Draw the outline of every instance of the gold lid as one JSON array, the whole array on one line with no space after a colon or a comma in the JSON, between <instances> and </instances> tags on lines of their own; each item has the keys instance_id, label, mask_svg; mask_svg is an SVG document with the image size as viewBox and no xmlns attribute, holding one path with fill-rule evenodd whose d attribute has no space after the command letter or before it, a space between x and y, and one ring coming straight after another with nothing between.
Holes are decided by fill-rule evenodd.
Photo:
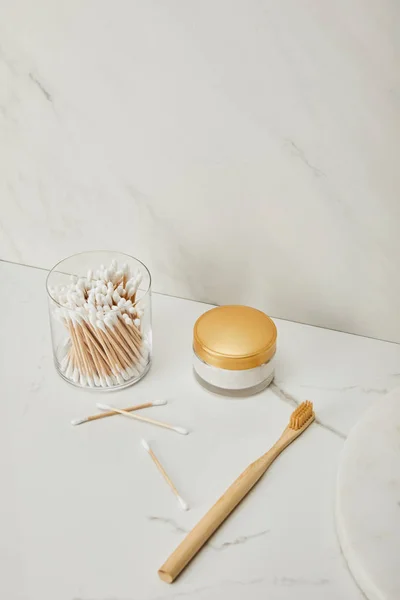
<instances>
[{"instance_id":1,"label":"gold lid","mask_svg":"<svg viewBox=\"0 0 400 600\"><path fill-rule=\"evenodd\" d=\"M254 368L267 362L275 355L277 332L275 324L265 313L250 307L238 305L230 305L213 308L199 317L194 326L193 349L197 356L207 364L227 370L242 370Z\"/></svg>"}]
</instances>

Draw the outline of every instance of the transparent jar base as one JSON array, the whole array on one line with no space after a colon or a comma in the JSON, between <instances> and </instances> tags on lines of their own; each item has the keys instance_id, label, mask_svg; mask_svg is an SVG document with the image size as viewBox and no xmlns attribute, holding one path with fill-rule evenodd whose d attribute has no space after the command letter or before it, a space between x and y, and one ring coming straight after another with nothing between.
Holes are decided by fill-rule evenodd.
<instances>
[{"instance_id":1,"label":"transparent jar base","mask_svg":"<svg viewBox=\"0 0 400 600\"><path fill-rule=\"evenodd\" d=\"M251 387L243 389L237 390L221 388L216 386L209 383L199 376L194 367L193 369L193 374L197 382L203 387L214 394L238 398L241 398L255 395L255 394L259 393L268 387L272 382L274 378L274 370L269 377L260 383Z\"/></svg>"},{"instance_id":2,"label":"transparent jar base","mask_svg":"<svg viewBox=\"0 0 400 600\"><path fill-rule=\"evenodd\" d=\"M79 382L75 383L72 379L68 378L60 369L58 364L56 360L54 361L57 372L62 379L72 386L76 388L82 389L86 391L93 392L107 393L122 390L133 385L137 383L147 374L151 367L152 362L150 358L148 363L143 370L138 376L126 381L122 384L104 387L99 386L93 387L87 386L89 385L82 386Z\"/></svg>"}]
</instances>

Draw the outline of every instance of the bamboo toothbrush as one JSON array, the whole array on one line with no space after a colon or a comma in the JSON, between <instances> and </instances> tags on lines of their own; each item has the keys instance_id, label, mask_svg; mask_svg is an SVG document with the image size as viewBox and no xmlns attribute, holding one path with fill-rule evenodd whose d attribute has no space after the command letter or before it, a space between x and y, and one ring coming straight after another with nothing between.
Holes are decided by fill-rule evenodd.
<instances>
[{"instance_id":1,"label":"bamboo toothbrush","mask_svg":"<svg viewBox=\"0 0 400 600\"><path fill-rule=\"evenodd\" d=\"M119 414L114 410L111 411L105 412L90 416L79 419L72 420L70 425L76 426L88 422L112 416ZM159 400L157 401L149 402L125 408L124 407L124 411L129 412L154 406L158 406L167 404L167 400Z\"/></svg>"},{"instance_id":2,"label":"bamboo toothbrush","mask_svg":"<svg viewBox=\"0 0 400 600\"><path fill-rule=\"evenodd\" d=\"M247 468L236 480L199 522L189 533L158 571L159 577L167 583L172 583L217 529L259 480L279 454L305 430L315 419L312 402L307 401L300 404L290 417L290 422L279 439L268 452L251 464Z\"/></svg>"},{"instance_id":3,"label":"bamboo toothbrush","mask_svg":"<svg viewBox=\"0 0 400 600\"><path fill-rule=\"evenodd\" d=\"M103 410L115 412L124 416L137 420L151 424L174 431L182 435L186 435L190 432L188 430L181 427L175 426L149 418L137 415L132 414L122 409L116 408L116 407L98 403L96 406L100 409Z\"/></svg>"},{"instance_id":4,"label":"bamboo toothbrush","mask_svg":"<svg viewBox=\"0 0 400 600\"><path fill-rule=\"evenodd\" d=\"M180 495L177 489L163 467L151 448L149 444L146 440L142 439L141 443L143 447L148 453L158 469L169 486L176 497L179 503L181 508L186 511L189 510L189 506L183 499Z\"/></svg>"}]
</instances>

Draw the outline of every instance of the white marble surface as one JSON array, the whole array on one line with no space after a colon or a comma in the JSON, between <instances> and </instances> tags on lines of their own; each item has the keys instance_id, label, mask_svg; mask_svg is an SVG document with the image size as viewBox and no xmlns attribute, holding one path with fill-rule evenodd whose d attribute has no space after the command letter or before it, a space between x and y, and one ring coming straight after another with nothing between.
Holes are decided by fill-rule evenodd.
<instances>
[{"instance_id":1,"label":"white marble surface","mask_svg":"<svg viewBox=\"0 0 400 600\"><path fill-rule=\"evenodd\" d=\"M0 3L0 258L47 267L73 252L95 248L116 248L142 258L153 272L157 291L219 304L237 302L258 306L274 316L400 341L398 256L400 251L399 222L400 171L397 162L400 116L398 59L400 4L394 0L374 2L339 0L329 3L318 0L271 0L137 1L18 0Z\"/></svg>"},{"instance_id":2,"label":"white marble surface","mask_svg":"<svg viewBox=\"0 0 400 600\"><path fill-rule=\"evenodd\" d=\"M236 401L209 394L198 385L191 374L191 334L194 321L208 306L155 294L154 299L154 363L150 372L139 385L108 396L73 389L57 375L52 363L44 283L45 271L0 262L2 287L0 321L2 335L0 449L1 492L0 497L0 597L15 600L151 600L192 597L197 600L242 600L246 595L254 600L269 598L276 600L359 600L363 598L348 570L335 534L334 510L337 467L346 434L369 405L399 384L400 346L393 344L277 320L279 340L275 384L259 396ZM169 586L158 580L157 569L177 544L248 463L270 447L285 426L295 403L307 398L314 400L318 421L285 452L174 585ZM72 428L69 420L92 413L96 402L105 399L120 406L157 398L169 398L169 405L147 410L150 415L189 427L193 432L186 437L116 417ZM139 444L144 435L153 444L192 509L183 514Z\"/></svg>"},{"instance_id":3,"label":"white marble surface","mask_svg":"<svg viewBox=\"0 0 400 600\"><path fill-rule=\"evenodd\" d=\"M397 390L372 406L352 430L346 442L339 469L337 488L337 503L336 507L337 529L343 552L354 576L369 600L398 600L400 596L400 573L399 568L400 546L400 392Z\"/></svg>"}]
</instances>

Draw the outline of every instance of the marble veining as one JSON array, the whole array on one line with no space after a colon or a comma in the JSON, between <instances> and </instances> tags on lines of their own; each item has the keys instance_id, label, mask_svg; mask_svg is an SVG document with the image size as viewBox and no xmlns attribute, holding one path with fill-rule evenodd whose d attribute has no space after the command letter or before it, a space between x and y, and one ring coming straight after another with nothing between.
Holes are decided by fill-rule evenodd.
<instances>
[{"instance_id":1,"label":"marble veining","mask_svg":"<svg viewBox=\"0 0 400 600\"><path fill-rule=\"evenodd\" d=\"M48 268L70 254L90 248L115 248L142 258L153 273L155 291L212 303L243 303L259 307L273 316L400 342L400 323L397 317L400 282L398 275L400 174L396 161L400 122L398 66L399 37L394 26L400 17L399 4L394 0L369 3L353 0L350 11L345 0L323 5L318 0L274 2L262 0L185 3L180 0L138 2L120 1L116 8L105 0L83 4L71 2L61 8L50 0L20 0L0 6L0 195L0 258Z\"/></svg>"},{"instance_id":2,"label":"marble veining","mask_svg":"<svg viewBox=\"0 0 400 600\"><path fill-rule=\"evenodd\" d=\"M297 400L294 396L286 391L276 383L274 381L270 386L271 390L282 400L287 403L293 406L298 406L301 401ZM343 439L346 439L346 435L333 427L325 423L322 423L318 417L315 418L315 423L320 426L326 430Z\"/></svg>"},{"instance_id":3,"label":"marble veining","mask_svg":"<svg viewBox=\"0 0 400 600\"><path fill-rule=\"evenodd\" d=\"M155 353L152 369L139 385L115 394L115 403L124 406L167 396L169 404L145 410L156 418L187 426L192 433L185 437L118 417L72 428L69 420L95 412L96 395L69 387L57 374L52 363L45 289L46 271L0 262L3 308L0 314L0 328L8 344L0 365L2 416L0 423L0 470L2 474L2 497L0 555L4 566L0 580L0 597L15 600L147 600L192 597L198 600L242 600L245 594L256 600L278 597L282 600L331 600L359 600L363 597L347 568L336 535L333 509L338 465L347 433L375 401L384 402L387 395L367 392L372 389L394 389L400 356L398 345L284 321L278 319L279 347L276 359L276 384L255 397L235 401L210 394L195 382L191 370L191 333L194 322L206 308L205 304L154 294ZM172 587L157 578L157 569L187 533L247 465L268 449L282 432L294 407L307 397L313 401L319 424L313 425L277 461ZM179 512L174 498L150 464L139 442L144 435L149 439L192 507L189 512ZM19 336L15 336L15 321L9 315L18 315ZM400 495L395 495L394 508L399 511Z\"/></svg>"},{"instance_id":4,"label":"marble veining","mask_svg":"<svg viewBox=\"0 0 400 600\"><path fill-rule=\"evenodd\" d=\"M242 535L232 540L223 542L222 544L218 545L210 541L205 545L214 550L219 551L227 549L233 546L244 544L250 540L266 535L271 530L265 530L252 534L246 535ZM148 520L153 522L157 522L169 525L178 533L187 533L191 530L186 529L181 526L173 519L156 516L149 516Z\"/></svg>"},{"instance_id":5,"label":"marble veining","mask_svg":"<svg viewBox=\"0 0 400 600\"><path fill-rule=\"evenodd\" d=\"M397 600L400 592L400 579L397 566L400 549L400 515L398 499L400 495L400 482L398 466L400 443L400 393L396 389L393 393L371 407L352 430L345 445L338 473L337 484L336 517L338 534L343 553L357 582L370 600Z\"/></svg>"}]
</instances>

